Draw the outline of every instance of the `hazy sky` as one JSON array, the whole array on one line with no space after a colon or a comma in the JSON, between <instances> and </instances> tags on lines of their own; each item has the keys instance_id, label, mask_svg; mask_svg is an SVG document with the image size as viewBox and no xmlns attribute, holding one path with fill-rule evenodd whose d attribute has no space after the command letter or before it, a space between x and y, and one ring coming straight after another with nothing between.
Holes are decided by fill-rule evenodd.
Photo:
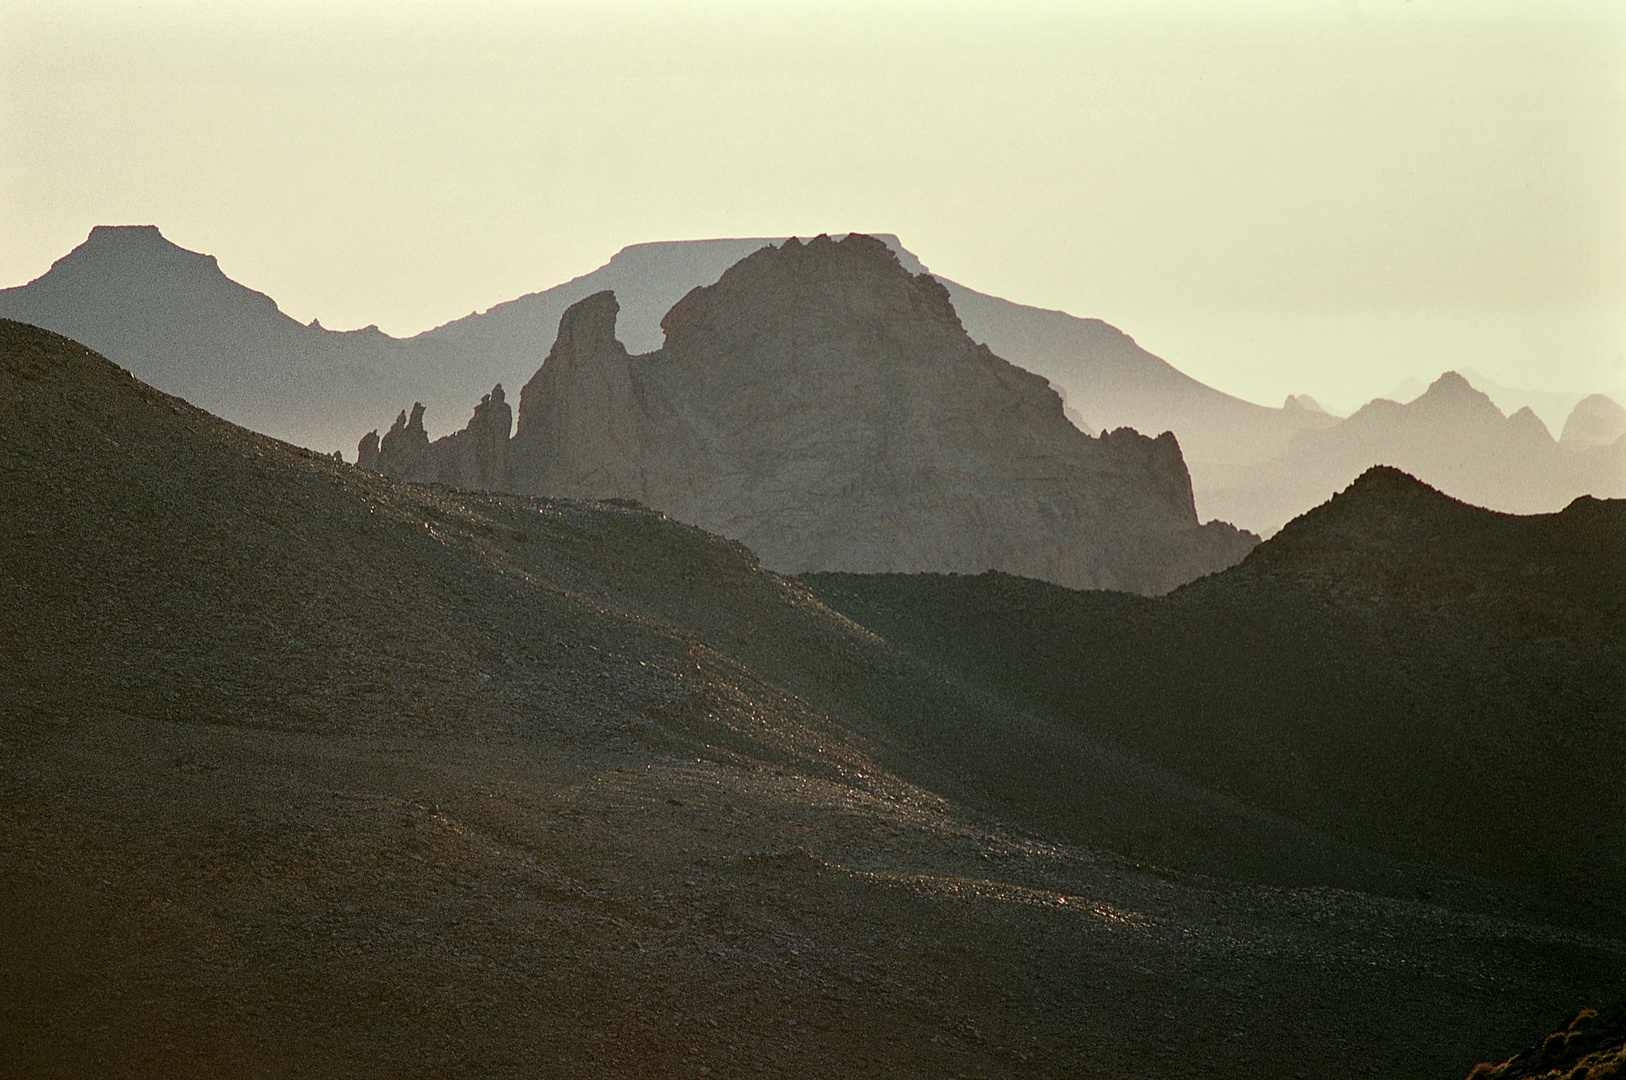
<instances>
[{"instance_id":1,"label":"hazy sky","mask_svg":"<svg viewBox=\"0 0 1626 1080\"><path fill-rule=\"evenodd\" d=\"M1305 391L1347 406L1451 366L1470 366L1508 384L1626 394L1626 27L1616 3L1396 0L1148 2L546 2L3 0L0 20L0 286L31 280L101 223L156 224L179 245L217 255L229 276L268 293L298 319L408 334L594 269L625 244L667 238L893 231L933 270L987 293L1110 320L1184 370L1228 391L1268 403Z\"/></svg>"}]
</instances>

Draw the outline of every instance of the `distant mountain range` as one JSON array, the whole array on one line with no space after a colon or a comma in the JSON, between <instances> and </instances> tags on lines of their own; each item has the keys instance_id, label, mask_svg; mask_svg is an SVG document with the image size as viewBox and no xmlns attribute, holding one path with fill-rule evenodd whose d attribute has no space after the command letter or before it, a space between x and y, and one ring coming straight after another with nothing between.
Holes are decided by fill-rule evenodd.
<instances>
[{"instance_id":1,"label":"distant mountain range","mask_svg":"<svg viewBox=\"0 0 1626 1080\"><path fill-rule=\"evenodd\" d=\"M419 401L428 433L453 431L494 384L521 384L547 356L566 308L593 294L610 289L620 305L619 336L633 355L655 351L664 342L659 321L693 288L714 283L730 265L782 237L640 244L626 248L594 272L405 339L394 339L373 328L339 333L283 316L272 299L225 278L212 258L177 248L150 226L102 226L36 281L0 292L0 315L55 330L86 342L156 385L252 429L326 452L350 453L360 432L385 427L398 410ZM1495 475L1504 462L1524 462L1519 424L1505 429L1509 440L1488 453L1483 431L1452 451L1446 444L1474 425L1448 422L1432 457L1410 451L1424 436L1393 431L1400 443L1391 448L1370 416L1322 444L1314 434L1345 426L1307 399L1291 395L1283 409L1254 405L1194 381L1105 322L1013 303L940 278L970 338L1018 366L1042 376L1064 395L1067 415L1086 433L1126 426L1151 436L1171 430L1179 440L1201 515L1267 534L1375 464L1397 464L1453 492L1503 510L1556 510L1581 490L1602 496L1626 491L1626 470L1602 458L1590 464L1537 454L1555 465ZM882 236L909 271L925 269L893 236ZM1426 423L1426 417L1408 413L1405 426Z\"/></svg>"},{"instance_id":2,"label":"distant mountain range","mask_svg":"<svg viewBox=\"0 0 1626 1080\"><path fill-rule=\"evenodd\" d=\"M82 339L158 386L253 429L324 451L352 448L358 432L387 423L397 400L424 402L431 430L450 430L494 383L518 384L546 357L564 309L595 292L613 290L621 307L620 336L633 355L661 347L660 319L693 288L714 283L729 266L781 237L639 244L626 248L596 271L403 340L391 338L372 328L342 333L300 324L280 312L272 299L225 278L214 259L169 244L152 226L101 226L35 282L0 291L0 314ZM1072 413L1088 431L1127 425L1152 436L1173 429L1193 460L1238 460L1284 442L1294 430L1324 422L1307 410L1262 408L1205 386L1135 345L1127 335L1103 322L1017 304L941 279L971 338L1019 366L1043 376L1067 396ZM880 235L912 273L926 269L892 236Z\"/></svg>"},{"instance_id":3,"label":"distant mountain range","mask_svg":"<svg viewBox=\"0 0 1626 1080\"><path fill-rule=\"evenodd\" d=\"M1578 402L1559 442L1528 406L1506 417L1488 397L1455 372L1446 372L1416 399L1404 404L1382 398L1369 403L1348 418L1324 428L1297 432L1283 452L1263 461L1208 471L1203 506L1229 520L1247 521L1267 535L1376 464L1394 465L1472 504L1522 514L1553 512L1578 496L1626 497L1626 411L1602 394Z\"/></svg>"}]
</instances>

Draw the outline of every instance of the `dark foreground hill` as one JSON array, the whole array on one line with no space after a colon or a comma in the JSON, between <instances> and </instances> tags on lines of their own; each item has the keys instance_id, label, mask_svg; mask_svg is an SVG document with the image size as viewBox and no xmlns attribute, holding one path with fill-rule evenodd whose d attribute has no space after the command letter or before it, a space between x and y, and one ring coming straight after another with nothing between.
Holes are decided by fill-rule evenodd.
<instances>
[{"instance_id":1,"label":"dark foreground hill","mask_svg":"<svg viewBox=\"0 0 1626 1080\"><path fill-rule=\"evenodd\" d=\"M940 673L819 603L800 585L761 571L744 549L635 507L471 494L397 483L235 428L147 387L80 346L32 328L0 321L0 852L0 1075L22 1077L1240 1076L1449 1076L1528 1040L1545 1019L1598 998L1626 966L1626 943L1556 909L1542 921L1516 915L1479 886L1354 848L1212 793Z\"/></svg>"},{"instance_id":2,"label":"dark foreground hill","mask_svg":"<svg viewBox=\"0 0 1626 1080\"><path fill-rule=\"evenodd\" d=\"M1507 882L1589 899L1620 916L1626 885L1626 502L1579 498L1561 513L1520 517L1469 507L1394 469L1378 468L1265 543L1236 568L1195 582L1162 600L1074 592L1005 576L821 576L810 579L820 597L887 637L1023 706L1048 714L1201 783L1361 845Z\"/></svg>"}]
</instances>

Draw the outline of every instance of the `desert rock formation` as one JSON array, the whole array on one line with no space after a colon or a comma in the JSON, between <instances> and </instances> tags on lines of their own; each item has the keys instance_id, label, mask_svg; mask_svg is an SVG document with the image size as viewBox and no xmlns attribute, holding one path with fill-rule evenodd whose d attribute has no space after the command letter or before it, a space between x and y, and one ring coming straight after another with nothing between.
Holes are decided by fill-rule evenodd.
<instances>
[{"instance_id":1,"label":"desert rock formation","mask_svg":"<svg viewBox=\"0 0 1626 1080\"><path fill-rule=\"evenodd\" d=\"M425 405L416 402L409 414L404 410L381 438L376 430L365 435L358 446L357 466L413 482L442 483L471 490L500 490L505 487L512 415L500 383L476 405L471 421L463 429L431 442L423 423Z\"/></svg>"},{"instance_id":2,"label":"desert rock formation","mask_svg":"<svg viewBox=\"0 0 1626 1080\"><path fill-rule=\"evenodd\" d=\"M552 352L524 389L508 462L507 489L553 496L632 499L742 542L779 571L1008 571L1072 586L1156 593L1236 562L1255 541L1224 523L1198 524L1187 471L1172 433L1149 439L1128 429L1086 436L1065 418L1059 397L1046 381L1001 359L966 335L943 286L927 274L909 274L883 242L857 234L764 248L727 270L716 284L691 291L663 320L666 345L652 353L631 357L615 336L618 303L609 291L591 295L565 311ZM385 446L375 466L397 476L416 476L416 458L392 456Z\"/></svg>"}]
</instances>

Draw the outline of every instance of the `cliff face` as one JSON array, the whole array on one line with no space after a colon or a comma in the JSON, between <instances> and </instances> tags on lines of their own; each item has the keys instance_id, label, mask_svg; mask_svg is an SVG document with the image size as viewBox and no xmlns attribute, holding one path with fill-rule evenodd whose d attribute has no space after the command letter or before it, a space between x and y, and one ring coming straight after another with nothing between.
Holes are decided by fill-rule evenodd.
<instances>
[{"instance_id":1,"label":"cliff face","mask_svg":"<svg viewBox=\"0 0 1626 1080\"><path fill-rule=\"evenodd\" d=\"M561 319L557 339L544 364L522 389L518 426L511 451L515 481L521 490L578 498L622 497L650 501L644 483L646 451L653 448L651 435L641 423L628 353L614 334L619 305L611 291L601 291L568 308Z\"/></svg>"},{"instance_id":2,"label":"cliff face","mask_svg":"<svg viewBox=\"0 0 1626 1080\"><path fill-rule=\"evenodd\" d=\"M607 293L588 298L566 313L554 352L522 394L511 484L534 494L632 498L747 544L775 569L888 571L1001 569L1076 586L1158 591L1236 560L1251 542L1226 526L1198 528L1187 475L1172 435L1149 440L1125 429L1094 440L1072 427L1047 382L1000 359L967 337L942 286L928 275L910 275L880 241L857 235L764 248L676 304L663 321L667 344L655 353L629 358L614 337L615 302Z\"/></svg>"},{"instance_id":3,"label":"cliff face","mask_svg":"<svg viewBox=\"0 0 1626 1080\"><path fill-rule=\"evenodd\" d=\"M523 391L505 482L509 490L548 496L633 499L748 545L772 568L791 573L816 570L981 572L992 568L1080 587L1159 592L1239 560L1255 539L1224 524L1198 525L1189 478L1173 435L1147 438L1125 428L1093 438L1072 427L1048 382L999 358L967 336L942 285L926 274L913 275L876 239L855 235L765 248L734 265L715 285L692 290L663 320L667 344L657 352L631 357L615 337L616 299L608 291L589 296L566 311L549 358ZM384 455L383 471L409 477L409 458Z\"/></svg>"}]
</instances>

